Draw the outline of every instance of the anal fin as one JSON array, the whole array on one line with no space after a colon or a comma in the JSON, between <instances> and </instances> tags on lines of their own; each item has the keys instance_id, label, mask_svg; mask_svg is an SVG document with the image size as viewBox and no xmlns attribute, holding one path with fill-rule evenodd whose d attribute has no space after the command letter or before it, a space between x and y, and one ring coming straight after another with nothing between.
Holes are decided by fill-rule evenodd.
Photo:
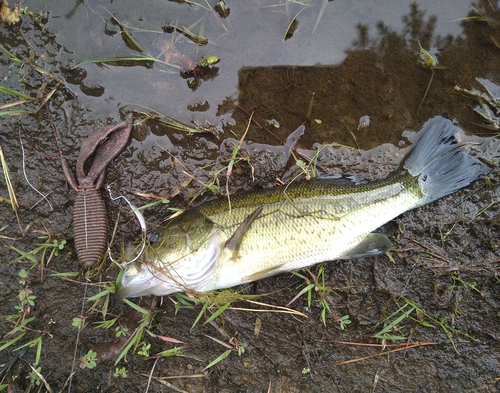
<instances>
[{"instance_id":1,"label":"anal fin","mask_svg":"<svg viewBox=\"0 0 500 393\"><path fill-rule=\"evenodd\" d=\"M371 257L383 254L389 250L392 245L389 239L385 235L378 233L370 233L363 238L357 245L341 257L338 259L355 259L367 257Z\"/></svg>"}]
</instances>

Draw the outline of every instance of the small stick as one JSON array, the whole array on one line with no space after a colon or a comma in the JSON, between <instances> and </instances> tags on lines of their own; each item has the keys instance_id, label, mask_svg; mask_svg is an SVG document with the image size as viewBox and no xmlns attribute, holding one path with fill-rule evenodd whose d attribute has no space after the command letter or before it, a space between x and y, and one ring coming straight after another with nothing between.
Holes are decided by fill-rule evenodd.
<instances>
[{"instance_id":1,"label":"small stick","mask_svg":"<svg viewBox=\"0 0 500 393\"><path fill-rule=\"evenodd\" d=\"M425 249L430 254L433 256L438 258L446 262L450 263L450 261L446 256L442 254L430 247L425 245L418 241L412 238L405 236L405 238L409 239L409 240Z\"/></svg>"},{"instance_id":2,"label":"small stick","mask_svg":"<svg viewBox=\"0 0 500 393\"><path fill-rule=\"evenodd\" d=\"M376 357L386 355L404 350L419 347L421 346L434 345L438 344L434 342L418 342L416 343L391 350L382 352L376 354L358 358L352 359L345 361L329 365L316 367L319 369L334 367L347 364L370 359Z\"/></svg>"},{"instance_id":3,"label":"small stick","mask_svg":"<svg viewBox=\"0 0 500 393\"><path fill-rule=\"evenodd\" d=\"M313 92L309 104L307 113L306 118L307 121L310 121L312 113L313 108L314 106L314 102L315 92Z\"/></svg>"},{"instance_id":4,"label":"small stick","mask_svg":"<svg viewBox=\"0 0 500 393\"><path fill-rule=\"evenodd\" d=\"M39 204L43 199L44 198L40 198L39 200L32 205L29 209L30 210L31 210ZM47 197L53 193L53 190L51 191L46 195Z\"/></svg>"}]
</instances>

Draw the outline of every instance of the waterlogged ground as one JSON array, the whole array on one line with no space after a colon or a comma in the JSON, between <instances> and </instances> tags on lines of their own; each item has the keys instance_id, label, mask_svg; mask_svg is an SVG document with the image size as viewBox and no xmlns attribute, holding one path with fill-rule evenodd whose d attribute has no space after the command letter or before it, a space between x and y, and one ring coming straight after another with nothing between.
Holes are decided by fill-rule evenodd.
<instances>
[{"instance_id":1,"label":"waterlogged ground","mask_svg":"<svg viewBox=\"0 0 500 393\"><path fill-rule=\"evenodd\" d=\"M98 303L83 300L111 286L118 271L107 258L86 277L68 275L81 272L72 242L72 209L75 193L66 187L50 122L57 128L62 150L73 169L81 144L93 129L119 121L131 110L137 122L130 143L108 169L106 179L115 194L128 197L137 207L167 197L171 202L143 210L150 227L158 226L173 212L168 208L183 208L217 196L206 189L208 185L225 191L228 160L247 126L249 116L235 107L236 102L276 136L251 123L227 185L230 191L269 187L292 180L301 170L283 143L290 135L303 162L320 148L318 174L342 173L376 179L388 174L398 163L413 134L427 119L444 112L470 133L491 133L477 125L484 122L472 109L478 103L453 88L481 89L476 76L500 83L500 15L497 1L404 2L400 1L286 1L168 2L26 1L21 5L33 14L23 14L18 24L0 24L0 44L14 56L0 50L1 86L37 99L16 106L2 107L1 112L19 109L37 113L0 116L0 144L19 206L16 216L8 202L9 195L3 175L0 181L0 334L1 388L11 391L135 392L495 392L500 388L500 318L498 177L495 170L489 179L428 206L405 214L381 228L394 242L390 257L333 262L305 271L262 280L242 290L244 295L263 295L257 299L232 303L222 315L206 323L218 306L203 311L203 304L181 308L180 297L135 300L150 319L112 295L101 297ZM140 229L126 203L105 197L112 228L118 222L111 249L115 257L140 237ZM207 127L213 132L189 135L153 119L141 122L153 110L194 128ZM221 60L195 75L179 71L213 55ZM440 62L423 67L418 43ZM25 98L2 92L3 105L17 103ZM138 342L115 364L130 336ZM317 286L299 297L285 308L310 282ZM359 119L370 115L370 125L358 130ZM303 123L307 127L303 136L292 133ZM117 61L116 57L140 57L144 60ZM226 295L209 298L227 305ZM107 63L79 63L107 57ZM91 350L97 352L97 359L83 357ZM222 354L227 356L211 367L204 369Z\"/></svg>"}]
</instances>

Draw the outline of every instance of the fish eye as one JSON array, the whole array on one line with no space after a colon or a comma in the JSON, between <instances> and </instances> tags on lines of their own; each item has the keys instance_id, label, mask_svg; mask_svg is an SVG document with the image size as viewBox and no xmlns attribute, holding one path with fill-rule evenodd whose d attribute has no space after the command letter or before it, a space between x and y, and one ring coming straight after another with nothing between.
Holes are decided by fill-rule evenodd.
<instances>
[{"instance_id":1,"label":"fish eye","mask_svg":"<svg viewBox=\"0 0 500 393\"><path fill-rule=\"evenodd\" d=\"M151 245L155 244L158 240L159 238L159 234L155 232L149 235L149 239L150 245Z\"/></svg>"}]
</instances>

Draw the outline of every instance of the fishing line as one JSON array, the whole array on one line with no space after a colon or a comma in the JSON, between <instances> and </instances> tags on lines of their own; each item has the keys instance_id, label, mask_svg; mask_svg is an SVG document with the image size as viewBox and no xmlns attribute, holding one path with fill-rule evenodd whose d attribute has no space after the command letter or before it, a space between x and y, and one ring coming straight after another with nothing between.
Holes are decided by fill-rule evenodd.
<instances>
[{"instance_id":1,"label":"fishing line","mask_svg":"<svg viewBox=\"0 0 500 393\"><path fill-rule=\"evenodd\" d=\"M80 335L83 325L84 315L83 317L85 303L86 299L87 290L88 286L88 282L86 282L85 285L84 290L84 294L82 300L81 310L80 315L80 322L78 326L75 345L74 351L74 355L71 369L70 373L68 385L68 393L71 393L72 383L72 379L75 372L75 368L78 346L78 345L80 341Z\"/></svg>"},{"instance_id":2,"label":"fishing line","mask_svg":"<svg viewBox=\"0 0 500 393\"><path fill-rule=\"evenodd\" d=\"M49 205L52 212L54 210L50 202L45 195L38 190L32 185L28 179L26 171L25 158L25 153L21 135L19 135L22 153L22 160L23 172L25 179L29 186L44 198Z\"/></svg>"},{"instance_id":3,"label":"fishing line","mask_svg":"<svg viewBox=\"0 0 500 393\"><path fill-rule=\"evenodd\" d=\"M141 211L136 208L127 198L121 195L113 198L110 185L106 185L106 189L107 189L111 200L115 201L119 199L124 199L129 206L139 222L141 228L142 238L142 244L141 249L137 256L130 261L120 263L121 266L124 267L136 261L142 254L145 248L146 243L147 231L147 227L146 222L143 215ZM109 257L112 262L117 263L112 257L111 250L108 243L108 253Z\"/></svg>"}]
</instances>

